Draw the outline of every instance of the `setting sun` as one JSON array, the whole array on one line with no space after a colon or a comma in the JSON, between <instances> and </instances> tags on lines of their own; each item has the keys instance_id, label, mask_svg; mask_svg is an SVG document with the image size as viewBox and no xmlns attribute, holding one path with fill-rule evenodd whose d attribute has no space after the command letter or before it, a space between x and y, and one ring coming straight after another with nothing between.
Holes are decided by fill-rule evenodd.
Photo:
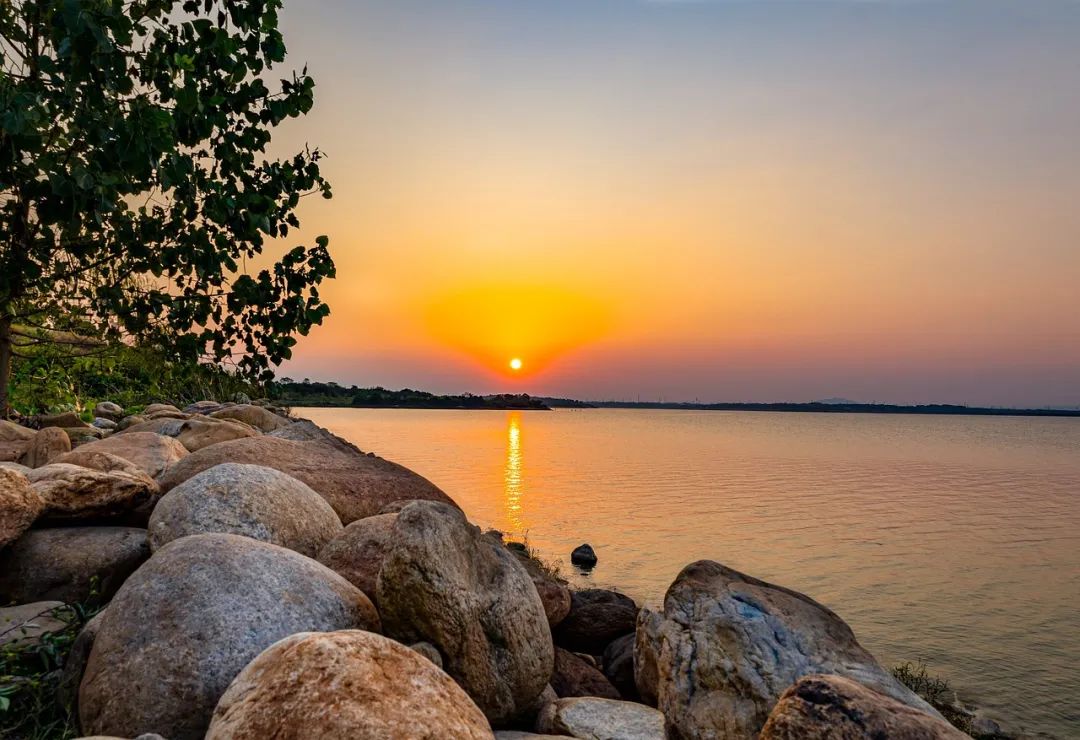
<instances>
[{"instance_id":1,"label":"setting sun","mask_svg":"<svg viewBox=\"0 0 1080 740\"><path fill-rule=\"evenodd\" d=\"M523 363L521 359L516 357L510 360L509 365L512 370L517 371L521 370L523 366Z\"/></svg>"}]
</instances>

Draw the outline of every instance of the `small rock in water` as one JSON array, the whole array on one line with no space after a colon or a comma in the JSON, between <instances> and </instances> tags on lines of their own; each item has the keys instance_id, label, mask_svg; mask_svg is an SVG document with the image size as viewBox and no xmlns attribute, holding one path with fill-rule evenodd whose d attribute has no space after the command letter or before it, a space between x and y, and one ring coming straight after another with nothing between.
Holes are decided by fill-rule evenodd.
<instances>
[{"instance_id":1,"label":"small rock in water","mask_svg":"<svg viewBox=\"0 0 1080 740\"><path fill-rule=\"evenodd\" d=\"M574 549L571 554L571 562L575 565L586 568L592 568L597 564L598 560L593 548L588 544L584 544Z\"/></svg>"}]
</instances>

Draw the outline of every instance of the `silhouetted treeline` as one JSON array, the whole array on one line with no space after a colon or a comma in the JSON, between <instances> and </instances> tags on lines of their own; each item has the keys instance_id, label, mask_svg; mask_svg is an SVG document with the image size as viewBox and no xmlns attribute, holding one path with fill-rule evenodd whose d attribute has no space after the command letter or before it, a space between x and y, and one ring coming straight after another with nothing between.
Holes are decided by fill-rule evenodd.
<instances>
[{"instance_id":1,"label":"silhouetted treeline","mask_svg":"<svg viewBox=\"0 0 1080 740\"><path fill-rule=\"evenodd\" d=\"M363 388L356 386L345 386L332 382L313 382L306 380L299 382L286 378L274 383L271 395L278 403L289 406L381 408L454 409L472 409L547 410L548 406L541 400L525 394L500 394L483 396L470 394L452 395L439 395L414 389L390 390L381 387Z\"/></svg>"}]
</instances>

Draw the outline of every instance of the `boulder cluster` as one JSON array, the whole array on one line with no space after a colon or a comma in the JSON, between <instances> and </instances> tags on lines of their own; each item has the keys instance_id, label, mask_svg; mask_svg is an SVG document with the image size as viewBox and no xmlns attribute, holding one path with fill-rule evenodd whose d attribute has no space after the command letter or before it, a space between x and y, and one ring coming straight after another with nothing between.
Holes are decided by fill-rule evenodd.
<instances>
[{"instance_id":1,"label":"boulder cluster","mask_svg":"<svg viewBox=\"0 0 1080 740\"><path fill-rule=\"evenodd\" d=\"M227 404L205 401L181 409L157 403L132 416L110 402L97 405L92 425L71 414L36 418L35 429L0 421L0 602L16 606L0 608L0 644L35 640L67 623L57 615L71 603L104 605L76 640L64 670L60 700L73 708L83 734L96 737L189 739L526 738L641 739L966 738L879 665L837 615L809 598L708 561L690 564L678 575L658 608L642 608L626 595L605 589L574 590L520 546L475 526L444 492L413 472L360 450L311 423L258 403Z\"/></svg>"}]
</instances>

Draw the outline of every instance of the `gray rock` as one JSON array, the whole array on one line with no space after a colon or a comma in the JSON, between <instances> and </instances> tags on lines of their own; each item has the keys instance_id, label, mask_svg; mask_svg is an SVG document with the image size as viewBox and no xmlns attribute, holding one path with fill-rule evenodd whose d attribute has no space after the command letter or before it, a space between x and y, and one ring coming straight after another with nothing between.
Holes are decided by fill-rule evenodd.
<instances>
[{"instance_id":1,"label":"gray rock","mask_svg":"<svg viewBox=\"0 0 1080 740\"><path fill-rule=\"evenodd\" d=\"M74 617L72 610L60 601L44 601L0 608L0 646L13 646L20 649L38 644L43 635L62 631L68 627Z\"/></svg>"},{"instance_id":2,"label":"gray rock","mask_svg":"<svg viewBox=\"0 0 1080 740\"><path fill-rule=\"evenodd\" d=\"M93 411L94 417L108 420L114 422L119 422L124 416L124 409L117 404L108 401L98 402Z\"/></svg>"},{"instance_id":3,"label":"gray rock","mask_svg":"<svg viewBox=\"0 0 1080 740\"><path fill-rule=\"evenodd\" d=\"M65 463L55 463L32 470L26 477L45 502L44 522L62 523L113 521L125 517L156 495L157 487L154 481L141 471L132 473L116 470L106 472Z\"/></svg>"},{"instance_id":4,"label":"gray rock","mask_svg":"<svg viewBox=\"0 0 1080 740\"><path fill-rule=\"evenodd\" d=\"M392 547L385 557L377 582L378 601L388 635L408 644L425 640L441 652L446 670L469 694L495 726L504 724L531 707L547 684L553 668L553 648L543 606L528 575L515 556L467 522L461 511L451 506L434 502L415 502L401 511L396 522Z\"/></svg>"},{"instance_id":5,"label":"gray rock","mask_svg":"<svg viewBox=\"0 0 1080 740\"><path fill-rule=\"evenodd\" d=\"M106 431L114 431L118 428L117 422L101 417L99 417L94 419L91 425L96 428Z\"/></svg>"},{"instance_id":6,"label":"gray rock","mask_svg":"<svg viewBox=\"0 0 1080 740\"><path fill-rule=\"evenodd\" d=\"M615 591L600 589L587 589L571 593L571 609L554 631L555 643L574 652L581 652L600 656L612 641L620 637L634 632L638 609L632 599Z\"/></svg>"},{"instance_id":7,"label":"gray rock","mask_svg":"<svg viewBox=\"0 0 1080 740\"><path fill-rule=\"evenodd\" d=\"M204 400L187 405L183 410L184 413L191 414L205 415L220 410L223 404L210 400Z\"/></svg>"},{"instance_id":8,"label":"gray rock","mask_svg":"<svg viewBox=\"0 0 1080 740\"><path fill-rule=\"evenodd\" d=\"M394 534L394 526L399 514L383 514L358 520L350 524L333 539L326 543L318 553L317 559L360 589L377 604L377 578L387 553L391 547Z\"/></svg>"},{"instance_id":9,"label":"gray rock","mask_svg":"<svg viewBox=\"0 0 1080 740\"><path fill-rule=\"evenodd\" d=\"M71 451L71 441L69 437L62 429L55 427L47 427L39 431L31 440L26 452L21 460L22 464L30 468L38 468L46 465L62 455Z\"/></svg>"},{"instance_id":10,"label":"gray rock","mask_svg":"<svg viewBox=\"0 0 1080 740\"><path fill-rule=\"evenodd\" d=\"M34 529L27 532L8 548L0 552L0 599L19 603L54 600L70 603L83 603L93 600L100 603L110 600L122 584L150 555L145 530L125 527L71 527L52 529Z\"/></svg>"},{"instance_id":11,"label":"gray rock","mask_svg":"<svg viewBox=\"0 0 1080 740\"><path fill-rule=\"evenodd\" d=\"M571 556L571 563L587 569L594 567L597 563L598 559L592 547L587 543L579 546L572 551Z\"/></svg>"},{"instance_id":12,"label":"gray rock","mask_svg":"<svg viewBox=\"0 0 1080 740\"><path fill-rule=\"evenodd\" d=\"M441 670L443 667L443 662L442 657L437 648L426 642L418 642L409 646L409 648L426 658Z\"/></svg>"},{"instance_id":13,"label":"gray rock","mask_svg":"<svg viewBox=\"0 0 1080 740\"><path fill-rule=\"evenodd\" d=\"M562 735L557 735L541 734L511 730L506 730L502 731L498 731L494 733L495 740L564 740L568 736Z\"/></svg>"},{"instance_id":14,"label":"gray rock","mask_svg":"<svg viewBox=\"0 0 1080 740\"><path fill-rule=\"evenodd\" d=\"M287 549L236 535L210 534L181 538L160 549L124 584L104 614L79 693L80 724L85 732L130 737L145 732L157 732L173 740L201 739L207 729L213 709L231 681L257 655L278 640L298 632L349 629L379 630L379 619L370 601L357 589L324 566Z\"/></svg>"},{"instance_id":15,"label":"gray rock","mask_svg":"<svg viewBox=\"0 0 1080 740\"><path fill-rule=\"evenodd\" d=\"M781 696L760 734L760 740L830 740L887 738L891 740L968 740L968 736L940 718L932 716L870 689L855 681L835 675L817 675L802 678Z\"/></svg>"},{"instance_id":16,"label":"gray rock","mask_svg":"<svg viewBox=\"0 0 1080 740\"><path fill-rule=\"evenodd\" d=\"M263 432L272 432L288 425L290 422L278 416L265 408L248 404L244 404L221 409L209 415L213 418L237 420L257 429Z\"/></svg>"},{"instance_id":17,"label":"gray rock","mask_svg":"<svg viewBox=\"0 0 1080 740\"><path fill-rule=\"evenodd\" d=\"M538 716L536 728L538 732L565 735L586 740L662 740L666 737L664 716L656 710L641 704L602 698L579 697L575 698L562 698L544 707Z\"/></svg>"},{"instance_id":18,"label":"gray rock","mask_svg":"<svg viewBox=\"0 0 1080 740\"><path fill-rule=\"evenodd\" d=\"M313 558L325 544L343 532L343 526L331 506L308 486L278 470L259 466L228 463L213 467L186 481L161 498L154 509L148 526L151 549L155 551L171 541L190 535L216 532L242 535L290 549Z\"/></svg>"},{"instance_id":19,"label":"gray rock","mask_svg":"<svg viewBox=\"0 0 1080 740\"><path fill-rule=\"evenodd\" d=\"M936 710L903 686L859 645L852 631L837 615L804 595L749 577L711 561L699 561L686 567L667 591L662 612L643 610L638 621L635 666L638 687L645 700L654 699L680 738L756 738L781 693L803 676L822 673L844 676L936 717Z\"/></svg>"},{"instance_id":20,"label":"gray rock","mask_svg":"<svg viewBox=\"0 0 1080 740\"><path fill-rule=\"evenodd\" d=\"M152 433L174 438L178 437L184 425L190 419L180 419L167 417L149 420L144 417L128 417L128 419L139 419L136 422L125 426L123 422L118 426L117 435L121 436L136 433Z\"/></svg>"},{"instance_id":21,"label":"gray rock","mask_svg":"<svg viewBox=\"0 0 1080 740\"><path fill-rule=\"evenodd\" d=\"M132 415L126 416L119 421L117 427L118 431L123 431L131 427L149 421L146 417L140 414L138 415Z\"/></svg>"},{"instance_id":22,"label":"gray rock","mask_svg":"<svg viewBox=\"0 0 1080 740\"><path fill-rule=\"evenodd\" d=\"M632 633L618 638L610 643L604 653L602 663L604 675L619 692L622 698L633 701L641 700L635 683L634 668L634 651L635 635Z\"/></svg>"},{"instance_id":23,"label":"gray rock","mask_svg":"<svg viewBox=\"0 0 1080 740\"><path fill-rule=\"evenodd\" d=\"M73 643L64 662L57 690L57 700L61 708L72 717L78 717L78 694L84 671L104 613L104 610L89 620L80 631Z\"/></svg>"},{"instance_id":24,"label":"gray rock","mask_svg":"<svg viewBox=\"0 0 1080 740\"><path fill-rule=\"evenodd\" d=\"M353 740L359 738L452 738L488 740L493 736L483 714L455 682L415 651L379 635L353 630L327 633L304 633L292 635L266 649L237 676L217 705L206 739L211 740L264 740L268 738L318 738L322 740Z\"/></svg>"},{"instance_id":25,"label":"gray rock","mask_svg":"<svg viewBox=\"0 0 1080 740\"><path fill-rule=\"evenodd\" d=\"M15 470L0 466L0 549L18 539L37 519L45 508L45 501L39 492L33 488L25 475Z\"/></svg>"}]
</instances>

